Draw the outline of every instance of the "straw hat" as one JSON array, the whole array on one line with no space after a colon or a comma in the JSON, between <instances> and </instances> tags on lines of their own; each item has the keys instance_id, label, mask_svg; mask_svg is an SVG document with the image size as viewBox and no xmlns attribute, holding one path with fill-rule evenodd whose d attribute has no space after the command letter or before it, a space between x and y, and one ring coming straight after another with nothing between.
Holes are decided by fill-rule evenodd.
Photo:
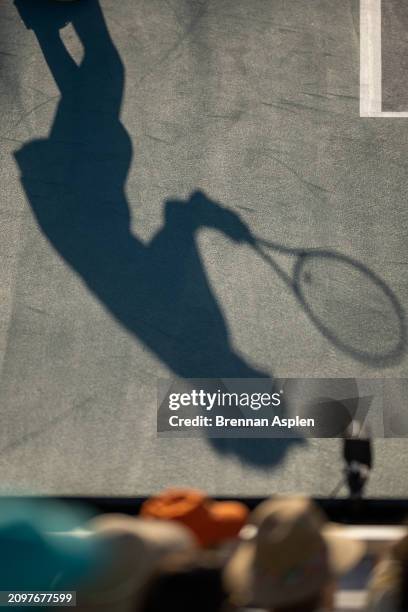
<instances>
[{"instance_id":1,"label":"straw hat","mask_svg":"<svg viewBox=\"0 0 408 612\"><path fill-rule=\"evenodd\" d=\"M242 540L226 567L224 576L226 585L236 603L257 605L265 608L290 605L318 594L322 587L335 576L346 572L360 560L364 553L364 545L357 541L346 541L342 539L343 528L325 522L325 517L313 502L305 497L271 499L262 503L252 514L248 524L242 531Z\"/></svg>"}]
</instances>

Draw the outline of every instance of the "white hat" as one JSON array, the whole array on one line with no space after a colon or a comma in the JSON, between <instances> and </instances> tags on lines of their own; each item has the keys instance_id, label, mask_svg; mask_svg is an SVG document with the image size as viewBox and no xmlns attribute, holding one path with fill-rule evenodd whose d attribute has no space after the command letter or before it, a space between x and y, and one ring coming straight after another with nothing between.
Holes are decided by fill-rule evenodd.
<instances>
[{"instance_id":1,"label":"white hat","mask_svg":"<svg viewBox=\"0 0 408 612\"><path fill-rule=\"evenodd\" d=\"M118 514L109 514L90 521L87 526L91 531L91 537L105 543L110 553L109 561L106 568L87 589L77 594L77 612L83 612L87 610L112 610L119 612L134 610L141 589L162 558L168 554L188 550L194 547L194 539L188 530L178 523L163 521L151 521Z\"/></svg>"}]
</instances>

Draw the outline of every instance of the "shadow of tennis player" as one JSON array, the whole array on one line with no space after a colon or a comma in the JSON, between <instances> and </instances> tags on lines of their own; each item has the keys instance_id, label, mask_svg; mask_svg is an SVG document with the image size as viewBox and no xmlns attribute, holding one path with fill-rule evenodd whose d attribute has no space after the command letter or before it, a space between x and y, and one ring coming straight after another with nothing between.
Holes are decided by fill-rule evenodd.
<instances>
[{"instance_id":1,"label":"shadow of tennis player","mask_svg":"<svg viewBox=\"0 0 408 612\"><path fill-rule=\"evenodd\" d=\"M250 243L262 253L248 227L237 214L197 191L186 201L166 201L164 211L164 225L148 244L131 231L129 207L124 190L133 152L131 140L119 118L125 79L124 66L107 29L98 1L90 0L69 6L52 4L44 0L17 0L16 4L27 26L35 31L45 59L60 90L61 96L48 139L27 142L16 154L23 184L38 224L58 253L77 273L109 312L173 372L181 378L255 378L272 376L249 363L234 347L224 314L207 276L197 244L198 229L205 227L217 230L233 241ZM323 335L337 348L374 367L397 363L405 352L406 341L404 313L397 299L385 283L360 263L331 251L294 249L264 242L271 249L295 258L293 277L283 273L269 254L263 256L293 292L300 305ZM222 450L236 452L244 459L261 463L276 463L285 451L287 442L225 440L213 442ZM78 66L62 43L59 29L69 20L83 45L84 58ZM361 333L361 321L367 319L367 303L374 300L368 328ZM355 290L349 287L354 274ZM357 294L362 298L355 304Z\"/></svg>"},{"instance_id":2,"label":"shadow of tennis player","mask_svg":"<svg viewBox=\"0 0 408 612\"><path fill-rule=\"evenodd\" d=\"M131 232L129 206L123 191L132 157L131 141L119 118L124 82L124 69L118 53L109 36L98 2L88 1L66 11L84 46L84 59L79 67L74 63L60 39L58 29L50 15L41 15L41 24L35 30L46 60L62 93L49 138L28 143L15 154L21 170L23 183L39 225L56 250L82 278L90 289L117 320L134 334L176 374L184 378L238 377L252 378L266 375L247 363L232 346L225 318L213 292L200 256L196 239L198 229L205 227L216 229L235 242L250 240L249 229L236 214L196 191L188 201L166 201L163 226L147 245ZM34 15L39 7L30 8L24 3L27 13Z\"/></svg>"},{"instance_id":3,"label":"shadow of tennis player","mask_svg":"<svg viewBox=\"0 0 408 612\"><path fill-rule=\"evenodd\" d=\"M18 0L16 4L27 26L34 30L46 61L61 92L61 97L48 138L27 143L15 155L21 171L23 185L39 227L62 258L72 267L107 310L174 373L181 378L254 378L271 376L247 362L233 346L225 317L210 284L198 249L197 232L203 226L217 230L235 242L251 240L250 231L238 215L210 199L202 192L195 192L188 201L166 201L164 209L164 225L147 245L131 232L129 207L124 189L133 154L131 140L119 118L125 79L124 66L108 31L98 1L90 0L68 6L53 5L45 1ZM259 464L273 464L280 460L292 441L280 441L214 440L214 446L221 452L238 454L242 459ZM69 20L83 45L84 57L80 66L74 62L61 40L59 29Z\"/></svg>"}]
</instances>

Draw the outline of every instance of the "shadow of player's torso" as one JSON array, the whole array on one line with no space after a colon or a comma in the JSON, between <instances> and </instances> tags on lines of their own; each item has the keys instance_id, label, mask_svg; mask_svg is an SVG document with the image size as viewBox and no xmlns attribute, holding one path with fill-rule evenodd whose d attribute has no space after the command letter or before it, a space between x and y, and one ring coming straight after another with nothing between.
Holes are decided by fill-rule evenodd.
<instances>
[{"instance_id":1,"label":"shadow of player's torso","mask_svg":"<svg viewBox=\"0 0 408 612\"><path fill-rule=\"evenodd\" d=\"M211 287L199 253L196 238L200 220L190 213L188 203L174 201L166 204L165 223L147 245L131 233L129 209L123 190L132 154L130 139L119 121L117 126L109 125L109 139L91 129L83 134L78 142L54 136L54 130L49 140L35 140L23 146L15 155L21 171L23 183L39 226L62 258L72 267L111 314L153 351L177 373L185 377L236 376L256 377L260 374L236 356L231 346L226 321ZM102 142L110 144L109 148L100 146Z\"/></svg>"}]
</instances>

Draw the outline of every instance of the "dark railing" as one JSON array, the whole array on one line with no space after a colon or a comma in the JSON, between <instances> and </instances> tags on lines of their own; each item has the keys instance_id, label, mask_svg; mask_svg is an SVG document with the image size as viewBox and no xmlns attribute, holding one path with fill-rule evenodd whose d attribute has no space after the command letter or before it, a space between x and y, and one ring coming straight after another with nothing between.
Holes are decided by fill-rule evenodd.
<instances>
[{"instance_id":1,"label":"dark railing","mask_svg":"<svg viewBox=\"0 0 408 612\"><path fill-rule=\"evenodd\" d=\"M408 499L375 498L371 499L353 500L345 498L334 499L326 498L314 498L326 513L330 520L347 524L383 525L398 524L404 523L408 517ZM117 512L132 515L137 515L143 502L148 498L144 497L82 497L65 496L54 498L50 498L70 504L86 505L90 513L96 515L103 513ZM244 503L251 509L255 508L265 498L257 497L236 498ZM232 498L216 497L217 500L228 499ZM22 497L13 499L27 499ZM47 499L47 497L41 497L40 499Z\"/></svg>"}]
</instances>

